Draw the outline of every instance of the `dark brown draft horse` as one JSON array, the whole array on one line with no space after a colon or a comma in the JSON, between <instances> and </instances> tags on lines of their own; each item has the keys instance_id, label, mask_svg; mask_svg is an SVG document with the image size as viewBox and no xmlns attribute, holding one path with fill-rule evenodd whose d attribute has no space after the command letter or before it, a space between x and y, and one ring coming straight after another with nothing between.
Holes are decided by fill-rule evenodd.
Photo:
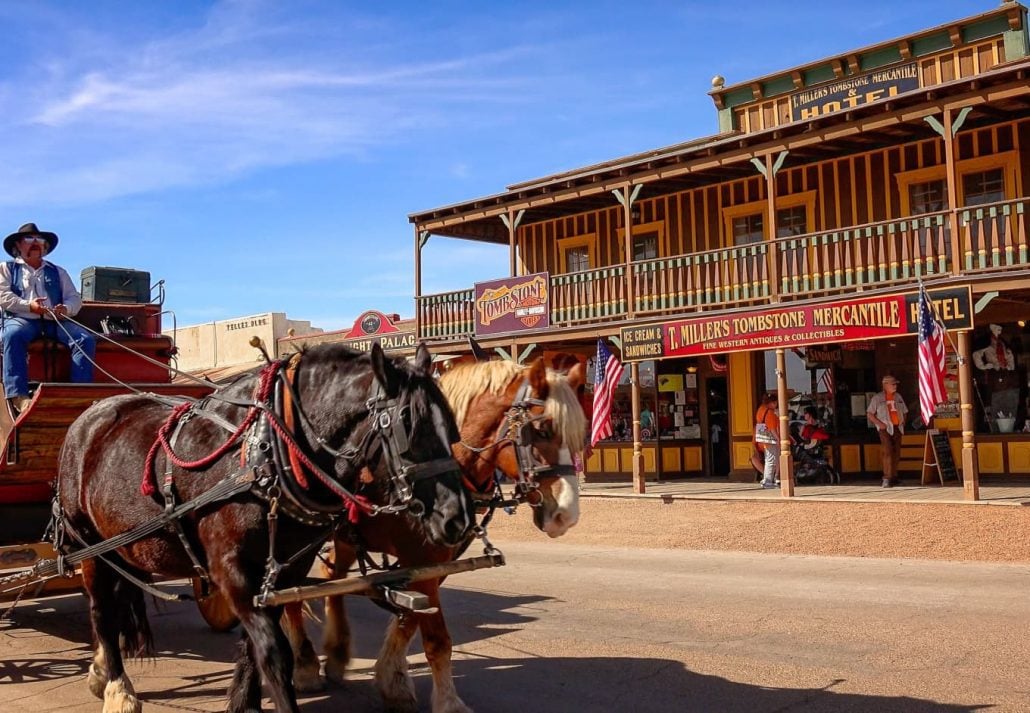
<instances>
[{"instance_id":1,"label":"dark brown draft horse","mask_svg":"<svg viewBox=\"0 0 1030 713\"><path fill-rule=\"evenodd\" d=\"M586 374L582 365L573 368L567 377L546 369L541 359L526 368L504 360L461 365L441 376L440 385L454 412L463 438L453 450L465 474L465 485L481 504L495 492L495 468L512 480L531 472L536 483L525 492L536 526L551 537L558 537L575 525L579 517L578 486L571 459L584 448L587 421L576 393ZM442 580L431 580L409 585L427 596L434 613L402 614L392 620L375 668L375 680L389 710L417 711L417 703L405 656L414 631L419 628L434 680L432 704L433 713L457 713L471 710L459 698L452 679L451 662L452 643L440 605L439 588ZM360 525L357 529L358 540L369 550L396 555L400 567L450 561L460 555L470 543L455 547L430 546L403 519L391 518L390 526L373 531ZM341 596L326 601L325 642L327 678L342 683L350 654L350 633ZM305 634L300 605L287 605L285 630L298 656L294 679L303 691L320 688L319 660ZM356 548L345 538L336 538L336 572L345 573L357 560Z\"/></svg>"},{"instance_id":2,"label":"dark brown draft horse","mask_svg":"<svg viewBox=\"0 0 1030 713\"><path fill-rule=\"evenodd\" d=\"M464 540L472 522L472 505L449 447L460 438L450 409L430 372L430 352L420 346L415 365L387 359L377 347L365 355L338 345L322 345L246 376L196 406L173 436L167 408L145 396L120 396L96 403L70 427L61 455L58 489L66 549L110 539L159 518L167 506L163 495L141 495L140 477L158 450L154 436L161 430L173 454L156 455L157 470L176 503L184 504L226 483L249 479L252 485L226 499L209 503L169 525L98 558L84 561L83 570L96 646L89 677L90 690L104 701L103 713L137 713L142 708L123 667L121 651L143 655L151 649L152 640L142 592L113 567L144 581L150 573L168 577L194 577L202 567L242 623L243 636L226 709L233 713L260 711L262 679L278 711L298 711L292 680L293 657L279 624L282 608L256 606L255 600L269 580L291 587L307 574L319 546L334 526L334 516L346 511L372 534L395 520L417 536L447 547ZM168 464L206 457L215 461L188 469ZM235 437L251 422L240 446ZM390 511L390 518L361 516Z\"/></svg>"}]
</instances>

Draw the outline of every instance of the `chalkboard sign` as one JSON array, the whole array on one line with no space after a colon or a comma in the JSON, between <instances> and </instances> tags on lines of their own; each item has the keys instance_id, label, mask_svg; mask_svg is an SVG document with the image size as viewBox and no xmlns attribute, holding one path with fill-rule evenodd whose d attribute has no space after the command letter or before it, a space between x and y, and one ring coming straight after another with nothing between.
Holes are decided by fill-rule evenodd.
<instances>
[{"instance_id":1,"label":"chalkboard sign","mask_svg":"<svg viewBox=\"0 0 1030 713\"><path fill-rule=\"evenodd\" d=\"M927 438L924 450L924 462L922 483L927 485L932 478L932 473L935 469L942 485L948 482L958 482L960 478L954 460L948 432L930 428L926 433Z\"/></svg>"}]
</instances>

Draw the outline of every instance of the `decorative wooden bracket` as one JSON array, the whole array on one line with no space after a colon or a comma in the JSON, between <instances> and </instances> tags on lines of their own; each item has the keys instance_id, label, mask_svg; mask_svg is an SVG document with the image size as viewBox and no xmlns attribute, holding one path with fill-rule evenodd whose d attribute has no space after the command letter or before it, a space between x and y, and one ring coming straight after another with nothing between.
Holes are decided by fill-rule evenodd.
<instances>
[{"instance_id":1,"label":"decorative wooden bracket","mask_svg":"<svg viewBox=\"0 0 1030 713\"><path fill-rule=\"evenodd\" d=\"M419 231L418 236L418 246L420 250L425 246L429 239L432 234L428 231Z\"/></svg>"},{"instance_id":2,"label":"decorative wooden bracket","mask_svg":"<svg viewBox=\"0 0 1030 713\"><path fill-rule=\"evenodd\" d=\"M517 363L523 364L525 360L532 352L537 346L537 343L532 343L525 348L519 355Z\"/></svg>"},{"instance_id":3,"label":"decorative wooden bracket","mask_svg":"<svg viewBox=\"0 0 1030 713\"><path fill-rule=\"evenodd\" d=\"M637 198L639 194L643 184L638 184L632 188L634 189L630 192L628 186L625 190L629 195L628 199L630 209ZM627 205L626 201L627 199L625 194L622 189L612 189L612 191L619 203L625 207Z\"/></svg>"},{"instance_id":4,"label":"decorative wooden bracket","mask_svg":"<svg viewBox=\"0 0 1030 713\"><path fill-rule=\"evenodd\" d=\"M513 224L509 224L509 219L507 214L502 214L499 216L502 222L509 230L513 231L517 229L525 213L525 209L521 209L515 216Z\"/></svg>"},{"instance_id":5,"label":"decorative wooden bracket","mask_svg":"<svg viewBox=\"0 0 1030 713\"><path fill-rule=\"evenodd\" d=\"M772 168L772 172L774 177L777 175L790 151L788 150L783 150L777 157ZM751 159L752 164L755 165L759 172L768 180L765 164L763 160L757 157Z\"/></svg>"}]
</instances>

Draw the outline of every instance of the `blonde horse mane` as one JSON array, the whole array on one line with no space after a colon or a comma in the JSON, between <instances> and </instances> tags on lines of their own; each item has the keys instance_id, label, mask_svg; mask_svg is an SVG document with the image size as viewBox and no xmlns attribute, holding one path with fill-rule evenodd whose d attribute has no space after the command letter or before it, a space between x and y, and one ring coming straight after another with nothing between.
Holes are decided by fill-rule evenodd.
<instances>
[{"instance_id":1,"label":"blonde horse mane","mask_svg":"<svg viewBox=\"0 0 1030 713\"><path fill-rule=\"evenodd\" d=\"M460 428L468 414L468 409L476 397L484 393L502 394L516 378L520 378L528 367L504 360L462 364L444 373L439 380L439 384L454 413L456 422ZM569 386L566 376L547 368L549 393L544 406L545 416L551 419L565 446L575 453L583 451L586 434L586 419L574 390Z\"/></svg>"}]
</instances>

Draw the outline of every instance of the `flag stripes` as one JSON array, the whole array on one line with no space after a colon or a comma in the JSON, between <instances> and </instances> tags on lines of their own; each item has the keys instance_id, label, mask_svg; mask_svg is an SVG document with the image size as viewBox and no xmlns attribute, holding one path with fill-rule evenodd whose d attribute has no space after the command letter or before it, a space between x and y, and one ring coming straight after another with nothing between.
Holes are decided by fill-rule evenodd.
<instances>
[{"instance_id":1,"label":"flag stripes","mask_svg":"<svg viewBox=\"0 0 1030 713\"><path fill-rule=\"evenodd\" d=\"M591 424L591 446L595 446L599 441L612 436L611 409L615 390L623 373L624 367L605 345L603 340L598 340L595 370L593 408Z\"/></svg>"}]
</instances>

